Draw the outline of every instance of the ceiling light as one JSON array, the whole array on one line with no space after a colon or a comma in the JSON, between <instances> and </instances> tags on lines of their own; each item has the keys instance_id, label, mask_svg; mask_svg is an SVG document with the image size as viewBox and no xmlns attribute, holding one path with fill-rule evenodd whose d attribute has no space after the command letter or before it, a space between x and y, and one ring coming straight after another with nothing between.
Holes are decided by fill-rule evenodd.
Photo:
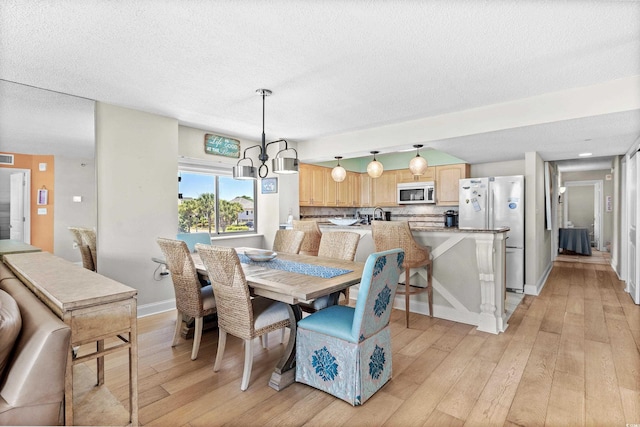
<instances>
[{"instance_id":1,"label":"ceiling light","mask_svg":"<svg viewBox=\"0 0 640 427\"><path fill-rule=\"evenodd\" d=\"M373 178L377 178L381 176L383 172L384 168L382 164L378 161L376 159L375 155L379 153L379 151L372 151L369 153L373 154L373 160L368 164L367 168L367 172L369 176Z\"/></svg>"},{"instance_id":2,"label":"ceiling light","mask_svg":"<svg viewBox=\"0 0 640 427\"><path fill-rule=\"evenodd\" d=\"M426 171L428 167L428 163L426 159L420 156L419 149L424 146L419 144L417 145L413 145L414 149L415 147L417 151L416 157L412 158L409 164L409 169L414 176L422 176Z\"/></svg>"},{"instance_id":3,"label":"ceiling light","mask_svg":"<svg viewBox=\"0 0 640 427\"><path fill-rule=\"evenodd\" d=\"M588 152L584 153L580 153L579 156L580 157L585 157L592 156L592 153Z\"/></svg>"},{"instance_id":4,"label":"ceiling light","mask_svg":"<svg viewBox=\"0 0 640 427\"><path fill-rule=\"evenodd\" d=\"M244 150L243 157L233 169L233 179L256 179L257 177L264 178L268 175L269 171L266 162L269 158L267 151L268 146L275 143L284 142L285 148L277 152L275 157L272 161L272 168L274 173L287 174L298 173L298 160L297 151L293 148L289 149L287 140L280 139L265 144L264 120L265 116L265 97L271 95L273 91L266 89L257 89L256 92L262 96L263 110L262 124L263 122L261 145L251 146ZM245 156L247 151L256 147L260 149L258 158L261 162L260 166L257 170L253 165L252 159ZM281 153L292 149L295 153L295 158L287 157L278 157ZM251 165L249 166L240 166L240 161L249 160Z\"/></svg>"},{"instance_id":5,"label":"ceiling light","mask_svg":"<svg viewBox=\"0 0 640 427\"><path fill-rule=\"evenodd\" d=\"M338 162L337 166L332 169L331 174L332 177L335 182L341 182L345 180L346 176L346 170L341 166L339 162L342 157L343 156L335 156L335 157L338 161Z\"/></svg>"}]
</instances>

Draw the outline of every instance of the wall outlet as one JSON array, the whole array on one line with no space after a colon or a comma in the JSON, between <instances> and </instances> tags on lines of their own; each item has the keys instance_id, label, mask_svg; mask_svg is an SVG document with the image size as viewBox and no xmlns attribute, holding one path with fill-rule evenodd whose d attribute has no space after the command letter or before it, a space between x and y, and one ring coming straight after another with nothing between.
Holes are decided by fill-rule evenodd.
<instances>
[{"instance_id":1,"label":"wall outlet","mask_svg":"<svg viewBox=\"0 0 640 427\"><path fill-rule=\"evenodd\" d=\"M169 275L169 272L165 264L162 264L160 267L160 276L165 276Z\"/></svg>"}]
</instances>

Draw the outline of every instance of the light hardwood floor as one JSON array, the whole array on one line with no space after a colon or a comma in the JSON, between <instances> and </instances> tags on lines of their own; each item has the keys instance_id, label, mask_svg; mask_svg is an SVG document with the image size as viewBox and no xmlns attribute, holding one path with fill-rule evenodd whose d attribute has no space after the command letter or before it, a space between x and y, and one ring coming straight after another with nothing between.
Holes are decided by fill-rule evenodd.
<instances>
[{"instance_id":1,"label":"light hardwood floor","mask_svg":"<svg viewBox=\"0 0 640 427\"><path fill-rule=\"evenodd\" d=\"M507 331L499 335L477 332L473 326L412 314L411 329L405 329L403 311L394 311L392 317L393 379L361 407L354 407L327 394L297 383L278 393L266 385L272 369L283 349L274 333L268 350L263 350L255 340L255 361L250 387L246 392L239 391L244 361L241 341L229 336L222 369L216 374L212 369L216 351L217 331L205 332L197 361L190 361L191 341L184 341L174 348L170 347L174 325L174 312L139 319L139 393L140 423L144 425L183 426L213 426L217 425L248 426L340 426L423 426L459 425L480 426L622 426L640 423L640 309L623 290L623 285L608 265L571 262L556 262L540 297L526 296L511 317ZM113 355L106 360L107 385L125 405L127 397L127 366L124 358Z\"/></svg>"}]
</instances>

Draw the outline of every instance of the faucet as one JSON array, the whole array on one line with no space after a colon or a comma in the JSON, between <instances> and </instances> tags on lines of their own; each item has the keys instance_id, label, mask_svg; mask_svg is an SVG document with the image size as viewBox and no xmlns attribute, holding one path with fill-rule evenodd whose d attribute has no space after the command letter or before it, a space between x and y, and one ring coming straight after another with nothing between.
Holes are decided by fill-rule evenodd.
<instances>
[{"instance_id":1,"label":"faucet","mask_svg":"<svg viewBox=\"0 0 640 427\"><path fill-rule=\"evenodd\" d=\"M373 219L375 220L377 217L376 213L379 209L380 213L380 220L384 220L385 218L384 211L381 207L377 206L376 206L373 211Z\"/></svg>"}]
</instances>

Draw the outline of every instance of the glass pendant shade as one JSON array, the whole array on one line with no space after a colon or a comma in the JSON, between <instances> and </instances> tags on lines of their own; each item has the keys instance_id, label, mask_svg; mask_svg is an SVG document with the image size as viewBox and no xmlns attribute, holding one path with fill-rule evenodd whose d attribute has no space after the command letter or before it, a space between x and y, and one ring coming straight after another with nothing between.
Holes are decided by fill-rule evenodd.
<instances>
[{"instance_id":1,"label":"glass pendant shade","mask_svg":"<svg viewBox=\"0 0 640 427\"><path fill-rule=\"evenodd\" d=\"M376 160L375 155L379 152L377 151L373 151L371 152L374 156L373 160L368 164L367 168L367 172L369 176L373 178L377 178L381 176L383 172L384 169L383 164Z\"/></svg>"},{"instance_id":2,"label":"glass pendant shade","mask_svg":"<svg viewBox=\"0 0 640 427\"><path fill-rule=\"evenodd\" d=\"M416 157L412 158L409 165L409 169L414 176L419 176L424 175L428 167L428 163L424 158L417 155Z\"/></svg>"},{"instance_id":3,"label":"glass pendant shade","mask_svg":"<svg viewBox=\"0 0 640 427\"><path fill-rule=\"evenodd\" d=\"M424 145L413 145L417 150L416 157L412 158L409 164L409 169L411 173L415 176L420 176L424 175L427 170L428 166L428 161L419 155L419 149Z\"/></svg>"},{"instance_id":4,"label":"glass pendant shade","mask_svg":"<svg viewBox=\"0 0 640 427\"><path fill-rule=\"evenodd\" d=\"M345 180L346 176L346 170L340 165L339 160L343 157L337 156L336 155L336 159L338 159L338 162L337 166L332 169L331 173L332 179L336 182L341 182Z\"/></svg>"}]
</instances>

